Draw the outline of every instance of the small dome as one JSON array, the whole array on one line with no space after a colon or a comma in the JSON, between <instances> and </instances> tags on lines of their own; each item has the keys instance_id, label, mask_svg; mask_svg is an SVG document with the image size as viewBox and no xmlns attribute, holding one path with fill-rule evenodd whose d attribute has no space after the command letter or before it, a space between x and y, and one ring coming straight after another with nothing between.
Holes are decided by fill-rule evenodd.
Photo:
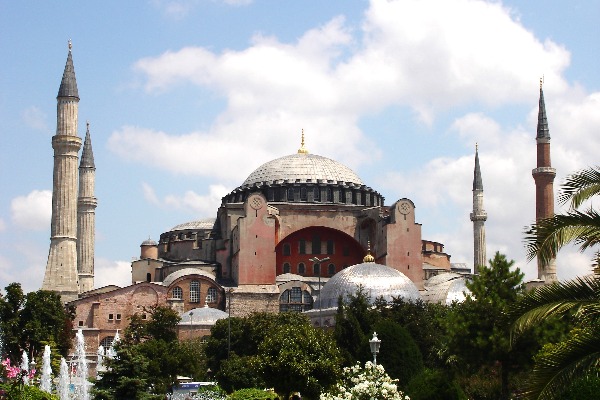
<instances>
[{"instance_id":1,"label":"small dome","mask_svg":"<svg viewBox=\"0 0 600 400\"><path fill-rule=\"evenodd\" d=\"M150 238L142 242L141 246L158 246L158 243Z\"/></svg>"},{"instance_id":2,"label":"small dome","mask_svg":"<svg viewBox=\"0 0 600 400\"><path fill-rule=\"evenodd\" d=\"M471 293L466 284L466 278L460 274L452 273L443 273L430 278L424 285L426 290L422 294L424 300L431 303L438 303L448 305L452 304L454 302L463 302L466 298L467 295Z\"/></svg>"},{"instance_id":3,"label":"small dome","mask_svg":"<svg viewBox=\"0 0 600 400\"><path fill-rule=\"evenodd\" d=\"M196 308L186 312L181 315L181 321L178 323L181 325L214 325L217 320L226 318L228 317L228 313L218 309L206 306L201 308Z\"/></svg>"},{"instance_id":4,"label":"small dome","mask_svg":"<svg viewBox=\"0 0 600 400\"><path fill-rule=\"evenodd\" d=\"M370 301L370 303L374 303L376 299L381 297L390 302L395 297L410 301L416 301L420 299L420 294L415 284L405 275L399 271L390 267L371 262L367 262L351 266L335 274L323 287L318 301L321 305L317 305L314 307L331 308L335 308L338 304L338 298L342 296L346 298L357 293L361 286Z\"/></svg>"},{"instance_id":5,"label":"small dome","mask_svg":"<svg viewBox=\"0 0 600 400\"><path fill-rule=\"evenodd\" d=\"M298 153L279 158L268 162L262 165L249 175L242 185L243 186L266 182L270 183L275 182L282 182L286 180L293 183L300 182L304 183L309 182L317 183L317 180L332 181L336 183L340 181L359 185L363 185L363 183L356 173L346 166L338 162L328 158L312 154L302 153Z\"/></svg>"},{"instance_id":6,"label":"small dome","mask_svg":"<svg viewBox=\"0 0 600 400\"><path fill-rule=\"evenodd\" d=\"M212 230L216 219L214 218L201 219L203 220L192 221L184 223L177 225L169 230L170 231L193 230L193 229L204 230Z\"/></svg>"}]
</instances>

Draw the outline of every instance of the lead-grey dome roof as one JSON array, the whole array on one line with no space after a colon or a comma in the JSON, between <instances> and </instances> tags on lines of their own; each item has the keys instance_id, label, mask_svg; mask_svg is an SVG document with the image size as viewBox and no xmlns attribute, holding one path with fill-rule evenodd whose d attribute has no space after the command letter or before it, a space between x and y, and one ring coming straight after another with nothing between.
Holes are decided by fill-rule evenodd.
<instances>
[{"instance_id":1,"label":"lead-grey dome roof","mask_svg":"<svg viewBox=\"0 0 600 400\"><path fill-rule=\"evenodd\" d=\"M416 301L420 299L420 294L415 284L405 275L399 271L387 266L370 262L366 262L346 268L334 275L323 287L318 302L322 305L317 305L314 307L329 308L335 308L338 304L338 299L341 295L345 299L357 293L360 286L364 290L371 304L377 299L381 297L388 301L392 301L394 297L410 301Z\"/></svg>"},{"instance_id":2,"label":"lead-grey dome roof","mask_svg":"<svg viewBox=\"0 0 600 400\"><path fill-rule=\"evenodd\" d=\"M203 220L192 221L184 223L177 225L169 230L170 231L190 230L194 229L207 230L212 230L215 222L215 218L201 219Z\"/></svg>"},{"instance_id":3,"label":"lead-grey dome roof","mask_svg":"<svg viewBox=\"0 0 600 400\"><path fill-rule=\"evenodd\" d=\"M201 308L196 308L186 312L181 315L181 320L178 325L214 325L217 320L226 318L228 317L228 313L218 309L206 306Z\"/></svg>"},{"instance_id":4,"label":"lead-grey dome roof","mask_svg":"<svg viewBox=\"0 0 600 400\"><path fill-rule=\"evenodd\" d=\"M203 276L210 279L214 281L216 279L214 275L206 271L202 270L198 268L183 268L185 269L178 270L170 274L163 280L162 284L168 287L176 280L187 275L198 275Z\"/></svg>"},{"instance_id":5,"label":"lead-grey dome roof","mask_svg":"<svg viewBox=\"0 0 600 400\"><path fill-rule=\"evenodd\" d=\"M318 155L303 153L296 153L270 161L262 165L249 175L242 185L243 186L266 182L271 183L276 182L283 183L283 181L296 182L317 182L317 180L338 182L346 182L363 185L363 183L356 173L346 166L334 160Z\"/></svg>"},{"instance_id":6,"label":"lead-grey dome roof","mask_svg":"<svg viewBox=\"0 0 600 400\"><path fill-rule=\"evenodd\" d=\"M460 274L452 273L443 273L430 278L424 285L426 290L422 294L424 300L431 303L439 303L441 304L450 305L454 302L463 302L466 298L467 295L472 294L466 285L466 278Z\"/></svg>"}]
</instances>

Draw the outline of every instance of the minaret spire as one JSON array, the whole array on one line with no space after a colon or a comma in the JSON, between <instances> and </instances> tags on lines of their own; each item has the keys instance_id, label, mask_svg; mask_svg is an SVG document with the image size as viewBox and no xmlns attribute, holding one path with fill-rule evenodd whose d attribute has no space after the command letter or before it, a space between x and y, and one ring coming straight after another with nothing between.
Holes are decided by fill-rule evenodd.
<instances>
[{"instance_id":1,"label":"minaret spire","mask_svg":"<svg viewBox=\"0 0 600 400\"><path fill-rule=\"evenodd\" d=\"M556 170L551 166L550 147L550 137L544 99L543 88L543 79L540 79L540 87L538 117L536 141L537 143L537 167L532 170L532 175L534 179L536 188L536 222L554 216L554 199L553 182L556 175ZM551 283L557 281L556 272L556 264L554 258L545 264L541 262L538 257L538 279L542 280L546 283Z\"/></svg>"},{"instance_id":2,"label":"minaret spire","mask_svg":"<svg viewBox=\"0 0 600 400\"><path fill-rule=\"evenodd\" d=\"M66 302L76 299L78 292L77 269L77 221L78 153L81 146L81 140L77 135L79 99L71 51L72 46L69 41L69 51L57 98L57 126L56 133L51 140L54 153L52 210L50 248L43 282L42 289L55 291L61 294L62 300Z\"/></svg>"},{"instance_id":3,"label":"minaret spire","mask_svg":"<svg viewBox=\"0 0 600 400\"><path fill-rule=\"evenodd\" d=\"M90 125L88 121L86 124L86 134L79 167L79 184L78 205L77 216L78 214L77 246L78 264L79 294L94 289L94 262L95 240L95 210L97 206L97 200L94 196L95 182L95 167L90 134Z\"/></svg>"},{"instance_id":4,"label":"minaret spire","mask_svg":"<svg viewBox=\"0 0 600 400\"><path fill-rule=\"evenodd\" d=\"M485 228L484 224L487 219L487 214L484 209L483 202L483 186L478 153L478 145L476 144L475 162L473 184L473 209L469 219L473 222L474 244L474 274L478 273L479 267L487 265L486 250Z\"/></svg>"}]
</instances>

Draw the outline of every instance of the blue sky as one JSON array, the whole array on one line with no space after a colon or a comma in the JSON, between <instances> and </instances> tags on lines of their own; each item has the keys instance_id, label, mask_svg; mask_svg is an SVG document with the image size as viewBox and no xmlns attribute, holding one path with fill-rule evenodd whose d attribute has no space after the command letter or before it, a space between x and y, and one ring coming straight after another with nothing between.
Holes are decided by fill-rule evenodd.
<instances>
[{"instance_id":1,"label":"blue sky","mask_svg":"<svg viewBox=\"0 0 600 400\"><path fill-rule=\"evenodd\" d=\"M56 97L67 54L67 40L73 40L73 55L80 97L79 136L85 135L85 120L90 122L96 168L97 226L96 249L96 286L129 283L131 258L139 256L139 244L182 222L215 216L221 197L242 182L261 163L296 151L304 128L308 150L350 165L367 184L385 195L387 205L404 196L415 201L417 221L423 224L423 238L442 242L454 262L472 263L471 191L475 142L479 144L485 196L488 259L499 249L531 278L535 276L535 263L525 263L522 228L534 219L534 187L530 169L535 168L535 139L539 78L543 75L557 187L568 173L596 163L600 144L600 27L600 1L516 1L494 2L458 0L286 1L156 1L115 2L0 2L0 130L2 140L0 166L0 287L19 280L27 291L40 288L49 246L53 155L50 140L56 129ZM558 258L558 276L562 279L589 272L590 256L567 248Z\"/></svg>"}]
</instances>

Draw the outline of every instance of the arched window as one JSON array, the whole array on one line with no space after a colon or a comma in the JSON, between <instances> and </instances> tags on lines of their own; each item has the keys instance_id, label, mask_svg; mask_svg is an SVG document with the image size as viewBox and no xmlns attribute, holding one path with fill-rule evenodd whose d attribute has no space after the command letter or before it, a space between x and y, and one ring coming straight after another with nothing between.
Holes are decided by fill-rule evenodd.
<instances>
[{"instance_id":1,"label":"arched window","mask_svg":"<svg viewBox=\"0 0 600 400\"><path fill-rule=\"evenodd\" d=\"M302 291L300 287L293 287L284 291L280 297L280 311L284 312L286 311L301 312L306 311L312 309L313 303L312 297L308 291Z\"/></svg>"},{"instance_id":2,"label":"arched window","mask_svg":"<svg viewBox=\"0 0 600 400\"><path fill-rule=\"evenodd\" d=\"M109 349L111 347L114 340L114 336L107 336L101 340L100 344L105 350L105 351Z\"/></svg>"},{"instance_id":3,"label":"arched window","mask_svg":"<svg viewBox=\"0 0 600 400\"><path fill-rule=\"evenodd\" d=\"M172 298L178 299L182 299L183 297L183 291L181 287L177 286L172 289Z\"/></svg>"},{"instance_id":4,"label":"arched window","mask_svg":"<svg viewBox=\"0 0 600 400\"><path fill-rule=\"evenodd\" d=\"M321 239L319 235L313 235L312 240L312 254L321 254Z\"/></svg>"},{"instance_id":5,"label":"arched window","mask_svg":"<svg viewBox=\"0 0 600 400\"><path fill-rule=\"evenodd\" d=\"M300 239L299 242L299 254L306 254L306 243L305 239Z\"/></svg>"},{"instance_id":6,"label":"arched window","mask_svg":"<svg viewBox=\"0 0 600 400\"><path fill-rule=\"evenodd\" d=\"M146 276L146 280L147 282L151 282L152 278L152 277L151 273L147 273Z\"/></svg>"},{"instance_id":7,"label":"arched window","mask_svg":"<svg viewBox=\"0 0 600 400\"><path fill-rule=\"evenodd\" d=\"M332 240L327 240L327 254L330 255L334 254L334 241Z\"/></svg>"},{"instance_id":8,"label":"arched window","mask_svg":"<svg viewBox=\"0 0 600 400\"><path fill-rule=\"evenodd\" d=\"M287 201L291 201L290 202L294 201L294 189L292 188L288 188L287 193Z\"/></svg>"},{"instance_id":9,"label":"arched window","mask_svg":"<svg viewBox=\"0 0 600 400\"><path fill-rule=\"evenodd\" d=\"M290 256L291 254L291 245L288 243L284 243L283 246L283 255L286 256Z\"/></svg>"},{"instance_id":10,"label":"arched window","mask_svg":"<svg viewBox=\"0 0 600 400\"><path fill-rule=\"evenodd\" d=\"M320 270L320 265L319 263L315 263L313 266L313 275L319 276L320 274L321 268Z\"/></svg>"},{"instance_id":11,"label":"arched window","mask_svg":"<svg viewBox=\"0 0 600 400\"><path fill-rule=\"evenodd\" d=\"M283 266L283 273L290 273L291 271L291 267L289 263L284 263Z\"/></svg>"},{"instance_id":12,"label":"arched window","mask_svg":"<svg viewBox=\"0 0 600 400\"><path fill-rule=\"evenodd\" d=\"M300 200L303 201L307 201L307 189L305 187L301 187L300 192Z\"/></svg>"},{"instance_id":13,"label":"arched window","mask_svg":"<svg viewBox=\"0 0 600 400\"><path fill-rule=\"evenodd\" d=\"M303 263L299 263L298 266L298 274L300 275L304 275L305 273L305 264Z\"/></svg>"},{"instance_id":14,"label":"arched window","mask_svg":"<svg viewBox=\"0 0 600 400\"><path fill-rule=\"evenodd\" d=\"M328 275L333 276L335 273L335 265L332 263L331 262L328 266Z\"/></svg>"},{"instance_id":15,"label":"arched window","mask_svg":"<svg viewBox=\"0 0 600 400\"><path fill-rule=\"evenodd\" d=\"M320 201L321 197L320 193L320 189L319 187L315 187L313 190L314 201Z\"/></svg>"},{"instance_id":16,"label":"arched window","mask_svg":"<svg viewBox=\"0 0 600 400\"><path fill-rule=\"evenodd\" d=\"M329 187L328 186L326 190L327 198L326 202L333 202L333 192L331 188Z\"/></svg>"},{"instance_id":17,"label":"arched window","mask_svg":"<svg viewBox=\"0 0 600 400\"><path fill-rule=\"evenodd\" d=\"M217 289L213 287L212 287L208 289L206 299L205 301L208 303L213 303L217 301Z\"/></svg>"},{"instance_id":18,"label":"arched window","mask_svg":"<svg viewBox=\"0 0 600 400\"><path fill-rule=\"evenodd\" d=\"M199 302L200 298L200 285L199 281L195 280L194 280L190 282L190 302L195 303Z\"/></svg>"}]
</instances>

